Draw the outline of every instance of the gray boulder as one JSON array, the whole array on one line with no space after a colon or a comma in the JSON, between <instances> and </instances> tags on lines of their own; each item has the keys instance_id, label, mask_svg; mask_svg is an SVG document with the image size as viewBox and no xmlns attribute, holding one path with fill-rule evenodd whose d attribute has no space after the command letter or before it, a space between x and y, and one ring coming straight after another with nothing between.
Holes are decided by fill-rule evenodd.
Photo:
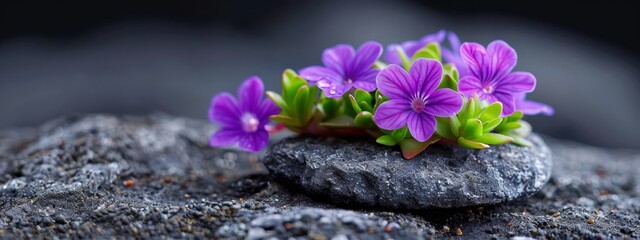
<instances>
[{"instance_id":1,"label":"gray boulder","mask_svg":"<svg viewBox=\"0 0 640 240\"><path fill-rule=\"evenodd\" d=\"M398 149L379 145L370 139L333 139L298 137L286 139L272 146L264 162L272 174L289 183L320 199L327 199L334 203L344 205L360 205L390 209L414 209L462 207L500 203L529 196L539 191L550 177L552 163L551 152L540 137L533 135L528 138L534 143L532 147L519 147L511 144L497 146L484 150L474 150L452 145L433 145L412 160L403 159Z\"/></svg>"}]
</instances>

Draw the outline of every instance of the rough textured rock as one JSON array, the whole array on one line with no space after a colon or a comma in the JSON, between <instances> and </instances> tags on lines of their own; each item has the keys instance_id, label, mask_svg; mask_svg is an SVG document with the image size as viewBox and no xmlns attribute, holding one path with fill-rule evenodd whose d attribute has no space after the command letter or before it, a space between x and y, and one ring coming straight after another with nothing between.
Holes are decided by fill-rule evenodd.
<instances>
[{"instance_id":1,"label":"rough textured rock","mask_svg":"<svg viewBox=\"0 0 640 240\"><path fill-rule=\"evenodd\" d=\"M398 150L377 144L369 139L333 139L300 137L286 139L273 145L264 162L271 173L305 191L309 194L343 205L360 205L372 207L392 209L412 209L464 207L499 203L530 196L540 190L550 177L552 164L551 155L549 149L539 136L531 135L530 140L535 144L531 147L519 147L512 145L502 145L483 150L474 150L451 145L434 145L412 160L404 160Z\"/></svg>"},{"instance_id":2,"label":"rough textured rock","mask_svg":"<svg viewBox=\"0 0 640 240\"><path fill-rule=\"evenodd\" d=\"M519 236L536 238L581 239L640 237L640 151L605 150L546 138L554 154L553 176L540 192L527 199L490 206L412 211L383 211L352 206L337 206L324 202L320 202L271 180L255 156L222 149L210 149L206 144L208 135L214 129L207 123L165 116L121 117L95 115L55 120L36 129L8 130L0 131L0 239L25 238L88 238L99 239L122 238L151 238L280 239L382 239L449 238L457 236L468 239L509 238Z\"/></svg>"}]
</instances>

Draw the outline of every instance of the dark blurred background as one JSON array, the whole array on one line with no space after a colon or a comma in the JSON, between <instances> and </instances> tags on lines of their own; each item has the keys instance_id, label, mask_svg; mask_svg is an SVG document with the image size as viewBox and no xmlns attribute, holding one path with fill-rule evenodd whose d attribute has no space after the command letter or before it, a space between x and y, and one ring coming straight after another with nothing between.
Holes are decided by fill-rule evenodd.
<instances>
[{"instance_id":1,"label":"dark blurred background","mask_svg":"<svg viewBox=\"0 0 640 240\"><path fill-rule=\"evenodd\" d=\"M340 43L360 44L367 40L376 40L386 44L412 39L443 29L456 31L463 41L475 41L486 44L495 39L504 39L518 51L519 62L515 69L532 72L538 79L538 89L530 98L554 105L557 113L552 117L529 117L535 130L556 137L576 140L595 145L620 148L640 148L639 108L640 72L639 16L632 6L610 1L597 4L559 5L558 1L527 3L522 1L507 3L476 1L444 1L424 3L417 1L263 1L259 0L227 1L41 1L25 0L21 1L1 1L0 9L0 129L35 126L56 117L77 113L107 113L135 114L161 112L205 120L211 96L221 91L235 91L238 84L251 74L261 76L269 89L279 90L279 76L284 68L298 69L311 64L319 64L322 49Z\"/></svg>"}]
</instances>

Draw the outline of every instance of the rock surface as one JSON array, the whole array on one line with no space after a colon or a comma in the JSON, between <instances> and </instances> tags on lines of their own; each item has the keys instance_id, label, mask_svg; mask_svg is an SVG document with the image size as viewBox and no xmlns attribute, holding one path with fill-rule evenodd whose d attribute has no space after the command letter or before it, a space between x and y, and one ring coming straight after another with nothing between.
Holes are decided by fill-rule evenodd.
<instances>
[{"instance_id":1,"label":"rock surface","mask_svg":"<svg viewBox=\"0 0 640 240\"><path fill-rule=\"evenodd\" d=\"M403 159L398 149L379 145L369 139L335 139L299 137L286 139L273 145L264 161L267 168L284 182L289 183L320 199L328 199L334 203L344 205L359 205L384 209L414 209L464 207L499 203L516 199L528 197L540 190L550 177L552 166L551 153L540 137L534 135L530 137L533 147L519 147L510 144L497 146L484 150L474 150L451 145L433 145L420 155L409 161Z\"/></svg>"},{"instance_id":2,"label":"rock surface","mask_svg":"<svg viewBox=\"0 0 640 240\"><path fill-rule=\"evenodd\" d=\"M286 239L290 237L304 239L383 239L448 238L457 236L468 239L507 238L519 236L537 238L640 238L640 151L606 150L545 138L554 155L554 166L551 180L539 192L530 198L491 206L411 211L383 211L370 208L362 209L357 206L337 206L324 202L320 202L271 180L256 156L223 149L212 149L207 146L207 138L213 128L207 123L165 116L121 117L95 115L54 120L36 129L0 131L0 238L159 238Z\"/></svg>"}]
</instances>

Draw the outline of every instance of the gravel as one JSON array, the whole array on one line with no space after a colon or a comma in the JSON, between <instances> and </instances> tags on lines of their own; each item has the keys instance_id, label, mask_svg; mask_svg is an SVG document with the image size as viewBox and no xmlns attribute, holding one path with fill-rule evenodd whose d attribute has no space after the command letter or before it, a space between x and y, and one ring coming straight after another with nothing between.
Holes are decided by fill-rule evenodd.
<instances>
[{"instance_id":1,"label":"gravel","mask_svg":"<svg viewBox=\"0 0 640 240\"><path fill-rule=\"evenodd\" d=\"M536 238L640 238L640 173L640 152L629 150L608 150L545 138L553 153L554 165L550 180L540 191L529 198L499 204L447 209L401 210L386 210L356 205L337 205L274 181L258 160L258 155L241 153L231 149L212 149L207 146L207 137L215 129L207 123L163 115L137 116L88 115L57 119L34 129L11 129L0 132L0 238L161 238L268 239L272 238L323 239L351 239L478 238Z\"/></svg>"}]
</instances>

